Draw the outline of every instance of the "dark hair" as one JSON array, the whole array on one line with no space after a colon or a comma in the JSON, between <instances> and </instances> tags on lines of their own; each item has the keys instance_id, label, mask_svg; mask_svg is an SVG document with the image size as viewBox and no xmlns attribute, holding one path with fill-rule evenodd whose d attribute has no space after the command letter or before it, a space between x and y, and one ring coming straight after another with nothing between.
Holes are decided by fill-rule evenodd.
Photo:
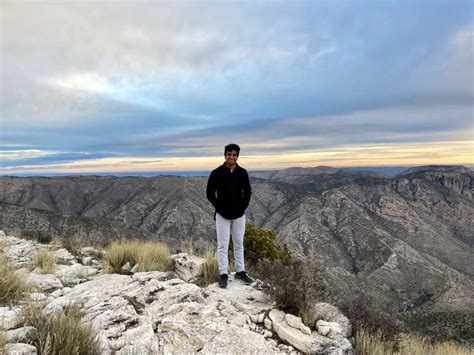
<instances>
[{"instance_id":1,"label":"dark hair","mask_svg":"<svg viewBox=\"0 0 474 355\"><path fill-rule=\"evenodd\" d=\"M231 151L235 150L237 152L237 156L239 156L240 151L240 147L236 144L230 144L226 146L225 147L224 154L225 156L228 151Z\"/></svg>"}]
</instances>

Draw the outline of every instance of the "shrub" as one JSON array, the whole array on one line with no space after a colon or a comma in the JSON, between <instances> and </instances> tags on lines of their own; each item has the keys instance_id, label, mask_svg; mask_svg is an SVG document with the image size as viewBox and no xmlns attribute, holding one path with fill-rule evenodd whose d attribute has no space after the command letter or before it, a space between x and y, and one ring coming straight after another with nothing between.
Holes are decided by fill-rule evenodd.
<instances>
[{"instance_id":1,"label":"shrub","mask_svg":"<svg viewBox=\"0 0 474 355\"><path fill-rule=\"evenodd\" d=\"M307 258L303 260L297 260L285 261L280 259L274 260L263 259L258 262L255 271L256 276L263 281L272 286L264 291L268 292L276 303L278 307L285 311L302 317L303 322L307 321L306 312L312 303L326 299L328 285L324 279L324 271L322 267L318 265L316 261Z\"/></svg>"},{"instance_id":2,"label":"shrub","mask_svg":"<svg viewBox=\"0 0 474 355\"><path fill-rule=\"evenodd\" d=\"M70 305L64 308L62 312L51 315L45 315L43 311L44 306L41 302L27 303L22 309L20 316L23 326L31 326L37 329L30 342L38 349L38 354L50 354L54 355L67 354L83 354L87 355L100 354L101 350L99 343L98 336L91 325L83 322L84 313L82 309L79 305Z\"/></svg>"},{"instance_id":3,"label":"shrub","mask_svg":"<svg viewBox=\"0 0 474 355\"><path fill-rule=\"evenodd\" d=\"M420 333L427 336L446 341L453 340L461 343L465 343L470 345L474 345L474 312L464 311L466 312L456 311L439 311L435 312L421 311L415 311L403 315L402 319L403 319L406 325L411 332Z\"/></svg>"},{"instance_id":4,"label":"shrub","mask_svg":"<svg viewBox=\"0 0 474 355\"><path fill-rule=\"evenodd\" d=\"M381 354L382 355L393 355L397 354L422 355L428 354L433 355L469 355L473 352L468 348L450 341L440 342L434 342L428 337L423 337L412 334L399 333L392 340L388 340L381 330L369 332L365 327L360 326L355 333L355 348L356 354L365 355Z\"/></svg>"},{"instance_id":5,"label":"shrub","mask_svg":"<svg viewBox=\"0 0 474 355\"><path fill-rule=\"evenodd\" d=\"M395 354L396 348L396 342L385 339L383 333L379 330L372 333L368 331L365 327L359 327L354 331L355 345L355 350L356 354L365 355L371 355L375 354L386 355L391 355Z\"/></svg>"},{"instance_id":6,"label":"shrub","mask_svg":"<svg viewBox=\"0 0 474 355\"><path fill-rule=\"evenodd\" d=\"M52 236L50 232L34 229L36 230L22 230L20 234L19 233L21 239L35 240L40 243L44 244L48 244L52 241Z\"/></svg>"},{"instance_id":7,"label":"shrub","mask_svg":"<svg viewBox=\"0 0 474 355\"><path fill-rule=\"evenodd\" d=\"M272 230L258 228L255 224L250 221L247 221L244 237L244 253L247 261L254 265L256 265L258 261L263 259L274 260L281 260L285 263L289 262L292 258L291 253L286 244L282 247L276 243L276 233Z\"/></svg>"},{"instance_id":8,"label":"shrub","mask_svg":"<svg viewBox=\"0 0 474 355\"><path fill-rule=\"evenodd\" d=\"M80 256L81 254L81 249L83 245L80 238L75 236L76 235L67 235L69 236L64 236L61 240L62 244L72 255L76 256Z\"/></svg>"},{"instance_id":9,"label":"shrub","mask_svg":"<svg viewBox=\"0 0 474 355\"><path fill-rule=\"evenodd\" d=\"M107 271L117 273L124 273L122 266L129 262L130 266L133 267L137 264L137 271L151 271L155 270L164 271L172 270L173 263L172 262L170 252L166 244L162 243L135 241L127 241L123 242L114 242L107 247L107 253L103 260Z\"/></svg>"},{"instance_id":10,"label":"shrub","mask_svg":"<svg viewBox=\"0 0 474 355\"><path fill-rule=\"evenodd\" d=\"M15 270L11 265L8 258L0 252L0 305L4 305L8 304L12 305L25 298L28 294L32 292L34 288L25 274Z\"/></svg>"},{"instance_id":11,"label":"shrub","mask_svg":"<svg viewBox=\"0 0 474 355\"><path fill-rule=\"evenodd\" d=\"M397 347L397 351L402 354L419 355L429 354L432 355L473 355L472 347L465 347L462 345L453 341L438 341L440 340L433 341L433 339L412 334L405 335L407 336L402 336Z\"/></svg>"},{"instance_id":12,"label":"shrub","mask_svg":"<svg viewBox=\"0 0 474 355\"><path fill-rule=\"evenodd\" d=\"M53 254L52 254L48 251L44 249L39 249L35 254L32 259L31 269L35 269L33 268L38 267L40 268L42 273L47 274L53 273L55 268L56 259Z\"/></svg>"},{"instance_id":13,"label":"shrub","mask_svg":"<svg viewBox=\"0 0 474 355\"><path fill-rule=\"evenodd\" d=\"M388 303L379 298L369 288L362 285L354 285L351 290L347 290L345 297L341 298L336 304L341 311L349 318L352 323L354 334L360 330L361 334L366 334L363 332L369 332L376 335L376 338L388 343L395 341L399 333L403 331L403 325L400 321L396 319L396 309Z\"/></svg>"}]
</instances>

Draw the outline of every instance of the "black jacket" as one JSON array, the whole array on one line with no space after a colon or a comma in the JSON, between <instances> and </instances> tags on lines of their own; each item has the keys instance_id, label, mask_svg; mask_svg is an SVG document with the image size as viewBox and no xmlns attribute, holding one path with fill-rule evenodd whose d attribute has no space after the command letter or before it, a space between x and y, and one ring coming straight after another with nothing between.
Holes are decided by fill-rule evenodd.
<instances>
[{"instance_id":1,"label":"black jacket","mask_svg":"<svg viewBox=\"0 0 474 355\"><path fill-rule=\"evenodd\" d=\"M213 205L217 213L227 219L235 219L243 216L249 204L251 196L251 190L249 178L247 171L236 163L236 168L231 172L224 161L222 165L212 171L209 177L207 187L207 198ZM216 212L213 217L216 218Z\"/></svg>"}]
</instances>

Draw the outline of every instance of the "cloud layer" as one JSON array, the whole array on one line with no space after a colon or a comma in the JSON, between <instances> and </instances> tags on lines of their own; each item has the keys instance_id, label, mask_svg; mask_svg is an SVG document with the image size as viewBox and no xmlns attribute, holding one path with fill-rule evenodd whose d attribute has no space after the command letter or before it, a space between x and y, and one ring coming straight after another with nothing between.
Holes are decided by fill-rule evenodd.
<instances>
[{"instance_id":1,"label":"cloud layer","mask_svg":"<svg viewBox=\"0 0 474 355\"><path fill-rule=\"evenodd\" d=\"M185 169L201 165L203 170L221 162L223 146L231 142L239 142L247 163L262 167L296 165L300 162L312 165L355 165L375 163L370 154L352 161L342 152L369 146L382 150L389 161L399 164L426 163L474 163L472 145L474 130L473 3L468 1L400 2L247 2L158 2L140 1L118 2L7 2L1 2L1 98L0 173L12 174L16 171L48 171L64 164L83 167L93 161L93 168L106 170L109 163L123 171L137 168L130 161L146 163L146 169L166 169L164 162ZM426 151L419 158L398 155L395 148L412 147ZM430 154L437 142L444 150ZM321 159L329 151L332 160Z\"/></svg>"}]
</instances>

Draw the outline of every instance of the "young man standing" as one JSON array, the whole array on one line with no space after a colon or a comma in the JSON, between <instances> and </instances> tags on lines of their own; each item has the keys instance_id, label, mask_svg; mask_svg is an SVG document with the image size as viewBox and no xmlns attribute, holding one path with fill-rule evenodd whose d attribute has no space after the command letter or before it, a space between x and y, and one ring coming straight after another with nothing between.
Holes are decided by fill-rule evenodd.
<instances>
[{"instance_id":1,"label":"young man standing","mask_svg":"<svg viewBox=\"0 0 474 355\"><path fill-rule=\"evenodd\" d=\"M237 144L229 144L224 149L225 162L221 165L212 171L209 177L207 187L207 199L211 202L215 209L214 219L216 220L218 265L220 276L219 286L223 288L227 287L228 273L228 250L230 235L231 233L234 249L234 253L236 268L235 279L239 279L248 284L255 282L244 270L244 250L243 241L245 230L245 211L249 205L251 194L251 188L248 174L246 170L237 164L240 148Z\"/></svg>"}]
</instances>

